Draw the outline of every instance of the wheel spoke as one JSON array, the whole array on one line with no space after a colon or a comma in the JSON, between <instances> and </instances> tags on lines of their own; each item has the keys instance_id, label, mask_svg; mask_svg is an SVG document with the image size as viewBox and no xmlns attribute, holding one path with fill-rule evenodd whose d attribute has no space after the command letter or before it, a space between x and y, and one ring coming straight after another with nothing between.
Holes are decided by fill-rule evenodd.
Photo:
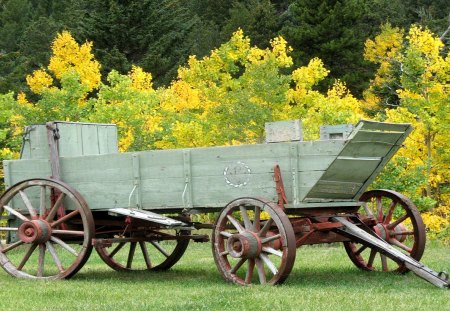
<instances>
[{"instance_id":1,"label":"wheel spoke","mask_svg":"<svg viewBox=\"0 0 450 311\"><path fill-rule=\"evenodd\" d=\"M170 256L169 255L167 251L163 249L161 245L158 242L154 241L150 241L151 244L163 254L166 258Z\"/></svg>"},{"instance_id":2,"label":"wheel spoke","mask_svg":"<svg viewBox=\"0 0 450 311\"><path fill-rule=\"evenodd\" d=\"M52 228L56 227L61 224L66 222L67 221L80 213L81 212L77 209L62 217L58 219L52 223L51 222L51 226Z\"/></svg>"},{"instance_id":3,"label":"wheel spoke","mask_svg":"<svg viewBox=\"0 0 450 311\"><path fill-rule=\"evenodd\" d=\"M131 242L130 245L129 253L128 255L126 268L131 269L132 264L136 247L137 243L138 242Z\"/></svg>"},{"instance_id":4,"label":"wheel spoke","mask_svg":"<svg viewBox=\"0 0 450 311\"><path fill-rule=\"evenodd\" d=\"M381 260L382 266L382 270L383 272L387 272L389 271L387 263L387 257L384 255L380 253Z\"/></svg>"},{"instance_id":5,"label":"wheel spoke","mask_svg":"<svg viewBox=\"0 0 450 311\"><path fill-rule=\"evenodd\" d=\"M281 238L281 234L276 234L278 235L271 236L261 239L261 243L263 244L276 240Z\"/></svg>"},{"instance_id":6,"label":"wheel spoke","mask_svg":"<svg viewBox=\"0 0 450 311\"><path fill-rule=\"evenodd\" d=\"M37 277L42 277L44 274L45 256L45 244L40 244L39 247L38 265Z\"/></svg>"},{"instance_id":7,"label":"wheel spoke","mask_svg":"<svg viewBox=\"0 0 450 311\"><path fill-rule=\"evenodd\" d=\"M359 256L366 248L367 250L367 246L366 245L362 245L355 253L356 256Z\"/></svg>"},{"instance_id":8,"label":"wheel spoke","mask_svg":"<svg viewBox=\"0 0 450 311\"><path fill-rule=\"evenodd\" d=\"M262 237L263 236L265 235L272 225L273 223L274 222L272 218L268 220L267 220L263 227L258 233L258 235Z\"/></svg>"},{"instance_id":9,"label":"wheel spoke","mask_svg":"<svg viewBox=\"0 0 450 311\"><path fill-rule=\"evenodd\" d=\"M269 258L268 256L264 254L260 254L260 257L263 261L268 267L270 269L274 276L279 272L273 263Z\"/></svg>"},{"instance_id":10,"label":"wheel spoke","mask_svg":"<svg viewBox=\"0 0 450 311\"><path fill-rule=\"evenodd\" d=\"M258 232L259 231L261 226L261 222L260 218L261 208L258 206L255 207L254 219L253 226L253 230L254 232ZM253 265L254 267L254 262Z\"/></svg>"},{"instance_id":11,"label":"wheel spoke","mask_svg":"<svg viewBox=\"0 0 450 311\"><path fill-rule=\"evenodd\" d=\"M275 255L279 257L282 257L283 255L284 254L280 251L273 249L275 248L269 247L262 247L262 251Z\"/></svg>"},{"instance_id":12,"label":"wheel spoke","mask_svg":"<svg viewBox=\"0 0 450 311\"><path fill-rule=\"evenodd\" d=\"M227 250L224 251L219 253L220 256L225 256L229 254L229 251Z\"/></svg>"},{"instance_id":13,"label":"wheel spoke","mask_svg":"<svg viewBox=\"0 0 450 311\"><path fill-rule=\"evenodd\" d=\"M248 268L246 273L245 282L246 284L250 284L252 280L253 276L253 273L255 265L255 260L253 259L249 259L248 262Z\"/></svg>"},{"instance_id":14,"label":"wheel spoke","mask_svg":"<svg viewBox=\"0 0 450 311\"><path fill-rule=\"evenodd\" d=\"M40 203L39 214L41 218L45 216L44 215L46 210L46 186L41 186L40 197Z\"/></svg>"},{"instance_id":15,"label":"wheel spoke","mask_svg":"<svg viewBox=\"0 0 450 311\"><path fill-rule=\"evenodd\" d=\"M22 200L27 208L30 214L30 215L33 219L37 217L37 216L36 212L31 203L27 195L23 191L19 191L20 197L21 195Z\"/></svg>"},{"instance_id":16,"label":"wheel spoke","mask_svg":"<svg viewBox=\"0 0 450 311\"><path fill-rule=\"evenodd\" d=\"M390 232L390 236L393 237L401 235L413 235L416 233L413 231L403 231L399 232Z\"/></svg>"},{"instance_id":17,"label":"wheel spoke","mask_svg":"<svg viewBox=\"0 0 450 311\"><path fill-rule=\"evenodd\" d=\"M85 234L85 232L84 231L66 230L62 230L56 229L51 231L53 232L51 233L58 235L67 235L80 236L84 236Z\"/></svg>"},{"instance_id":18,"label":"wheel spoke","mask_svg":"<svg viewBox=\"0 0 450 311\"><path fill-rule=\"evenodd\" d=\"M227 215L228 220L229 220L238 231L239 233L243 233L245 230L241 225L235 218L230 215Z\"/></svg>"},{"instance_id":19,"label":"wheel spoke","mask_svg":"<svg viewBox=\"0 0 450 311\"><path fill-rule=\"evenodd\" d=\"M58 268L60 272L64 272L64 269L60 260L56 252L56 251L53 246L50 242L46 242L46 246L52 257L54 262Z\"/></svg>"},{"instance_id":20,"label":"wheel spoke","mask_svg":"<svg viewBox=\"0 0 450 311\"><path fill-rule=\"evenodd\" d=\"M257 258L255 258L255 261L259 278L261 284L265 284L266 282L266 274L265 272L263 263L261 259Z\"/></svg>"},{"instance_id":21,"label":"wheel spoke","mask_svg":"<svg viewBox=\"0 0 450 311\"><path fill-rule=\"evenodd\" d=\"M382 202L382 197L376 197L376 204L377 214L377 218L378 222L382 222L383 221L383 217Z\"/></svg>"},{"instance_id":22,"label":"wheel spoke","mask_svg":"<svg viewBox=\"0 0 450 311\"><path fill-rule=\"evenodd\" d=\"M389 224L392 218L393 212L397 204L397 202L395 201L393 201L390 206L387 213L385 218L383 222L383 224Z\"/></svg>"},{"instance_id":23,"label":"wheel spoke","mask_svg":"<svg viewBox=\"0 0 450 311\"><path fill-rule=\"evenodd\" d=\"M113 258L117 253L118 252L121 250L126 243L124 242L120 242L122 243L119 243L109 255L108 257Z\"/></svg>"},{"instance_id":24,"label":"wheel spoke","mask_svg":"<svg viewBox=\"0 0 450 311\"><path fill-rule=\"evenodd\" d=\"M77 257L79 255L76 251L75 249L74 249L69 245L60 239L56 237L53 236L49 239L54 242L58 244L63 248L72 254Z\"/></svg>"},{"instance_id":25,"label":"wheel spoke","mask_svg":"<svg viewBox=\"0 0 450 311\"><path fill-rule=\"evenodd\" d=\"M144 259L147 269L151 269L152 267L151 261L144 241L140 241L139 243Z\"/></svg>"},{"instance_id":26,"label":"wheel spoke","mask_svg":"<svg viewBox=\"0 0 450 311\"><path fill-rule=\"evenodd\" d=\"M3 208L7 210L10 214L12 214L23 221L29 221L29 219L17 211L6 205L4 205Z\"/></svg>"},{"instance_id":27,"label":"wheel spoke","mask_svg":"<svg viewBox=\"0 0 450 311\"><path fill-rule=\"evenodd\" d=\"M17 267L17 270L21 271L24 266L27 262L31 255L34 251L38 245L39 244L31 244L27 252L20 263Z\"/></svg>"},{"instance_id":28,"label":"wheel spoke","mask_svg":"<svg viewBox=\"0 0 450 311\"><path fill-rule=\"evenodd\" d=\"M369 216L374 217L374 216L371 210L368 206L368 203L366 202L364 202L363 207L366 212L367 216Z\"/></svg>"},{"instance_id":29,"label":"wheel spoke","mask_svg":"<svg viewBox=\"0 0 450 311\"><path fill-rule=\"evenodd\" d=\"M404 221L409 217L408 214L407 214L403 215L403 216L399 218L395 221L394 222L387 225L387 228L390 230L394 229L395 227Z\"/></svg>"},{"instance_id":30,"label":"wheel spoke","mask_svg":"<svg viewBox=\"0 0 450 311\"><path fill-rule=\"evenodd\" d=\"M18 228L12 227L0 227L0 231L18 231Z\"/></svg>"},{"instance_id":31,"label":"wheel spoke","mask_svg":"<svg viewBox=\"0 0 450 311\"><path fill-rule=\"evenodd\" d=\"M375 249L371 249L369 259L367 263L367 267L369 268L373 268L373 265L377 252Z\"/></svg>"},{"instance_id":32,"label":"wheel spoke","mask_svg":"<svg viewBox=\"0 0 450 311\"><path fill-rule=\"evenodd\" d=\"M389 242L394 245L408 252L409 253L413 252L412 251L412 248L411 248L397 240L398 239L392 238L394 239L390 239Z\"/></svg>"},{"instance_id":33,"label":"wheel spoke","mask_svg":"<svg viewBox=\"0 0 450 311\"><path fill-rule=\"evenodd\" d=\"M248 259L242 258L238 261L238 262L230 271L231 274L235 274L239 269L245 262Z\"/></svg>"},{"instance_id":34,"label":"wheel spoke","mask_svg":"<svg viewBox=\"0 0 450 311\"><path fill-rule=\"evenodd\" d=\"M244 222L245 229L250 230L252 229L253 225L250 220L248 214L247 209L243 206L242 205L239 207L242 215L242 218Z\"/></svg>"},{"instance_id":35,"label":"wheel spoke","mask_svg":"<svg viewBox=\"0 0 450 311\"><path fill-rule=\"evenodd\" d=\"M221 235L225 237L226 238L228 238L232 236L232 234L228 232L224 231L221 231L220 234Z\"/></svg>"},{"instance_id":36,"label":"wheel spoke","mask_svg":"<svg viewBox=\"0 0 450 311\"><path fill-rule=\"evenodd\" d=\"M51 221L53 220L54 216L55 216L57 211L63 202L64 199L66 195L64 194L66 193L61 193L53 206L50 211L47 217L46 216L46 221L50 222Z\"/></svg>"},{"instance_id":37,"label":"wheel spoke","mask_svg":"<svg viewBox=\"0 0 450 311\"><path fill-rule=\"evenodd\" d=\"M5 254L6 253L11 250L16 248L21 245L25 243L24 242L19 240L20 241L14 242L16 243L11 244L7 247L1 250L1 252Z\"/></svg>"}]
</instances>

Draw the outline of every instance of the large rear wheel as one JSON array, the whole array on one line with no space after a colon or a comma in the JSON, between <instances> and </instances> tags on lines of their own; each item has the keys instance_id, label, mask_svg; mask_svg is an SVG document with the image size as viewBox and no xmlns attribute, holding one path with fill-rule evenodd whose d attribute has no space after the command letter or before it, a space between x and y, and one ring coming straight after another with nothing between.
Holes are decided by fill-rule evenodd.
<instances>
[{"instance_id":1,"label":"large rear wheel","mask_svg":"<svg viewBox=\"0 0 450 311\"><path fill-rule=\"evenodd\" d=\"M399 193L389 190L373 190L364 193L359 200L365 203L359 212L361 220L367 225L380 237L399 250L417 260L420 260L424 251L426 239L425 227L417 207L407 198ZM345 249L352 262L358 267L364 270L373 271L392 271L404 273L409 270L402 264L398 264L396 261L392 260L375 248L352 241L350 242L344 242Z\"/></svg>"},{"instance_id":2,"label":"large rear wheel","mask_svg":"<svg viewBox=\"0 0 450 311\"><path fill-rule=\"evenodd\" d=\"M54 279L70 278L85 264L92 250L91 241L94 230L94 224L91 212L82 196L74 189L63 182L49 179L33 179L20 182L7 190L0 199L0 220L6 220L8 225L0 228L4 235L0 243L0 263L4 270L13 276L21 278Z\"/></svg>"}]
</instances>

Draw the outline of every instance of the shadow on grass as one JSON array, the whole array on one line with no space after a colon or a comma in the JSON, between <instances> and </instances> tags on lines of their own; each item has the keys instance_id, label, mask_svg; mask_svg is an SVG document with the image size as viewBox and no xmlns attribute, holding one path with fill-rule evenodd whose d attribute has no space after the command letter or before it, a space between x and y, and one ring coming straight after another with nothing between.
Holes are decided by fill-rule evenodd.
<instances>
[{"instance_id":1,"label":"shadow on grass","mask_svg":"<svg viewBox=\"0 0 450 311\"><path fill-rule=\"evenodd\" d=\"M182 269L173 268L165 271L134 271L128 272L124 271L104 270L82 270L72 279L90 282L109 281L114 281L138 283L151 282L155 283L172 282L176 281L183 282L200 282L203 284L219 284L224 282L218 271L193 268L191 269L184 268Z\"/></svg>"},{"instance_id":2,"label":"shadow on grass","mask_svg":"<svg viewBox=\"0 0 450 311\"><path fill-rule=\"evenodd\" d=\"M415 276L413 279L408 275L402 275L394 273L370 272L358 270L357 268L327 267L309 267L305 269L293 269L287 280L282 286L293 287L309 287L332 288L338 286L350 289L359 289L362 285L372 287L377 287L381 283L385 285L391 285L395 283L406 283L410 286L417 282L419 283L424 282ZM230 284L223 279L218 271L214 267L199 268L195 267L191 268L182 267L164 271L144 271L122 272L101 269L97 270L93 270L89 269L80 271L73 279L85 282L114 282L140 284L144 284L150 282L157 285L160 284L174 283L199 284L206 287Z\"/></svg>"}]
</instances>

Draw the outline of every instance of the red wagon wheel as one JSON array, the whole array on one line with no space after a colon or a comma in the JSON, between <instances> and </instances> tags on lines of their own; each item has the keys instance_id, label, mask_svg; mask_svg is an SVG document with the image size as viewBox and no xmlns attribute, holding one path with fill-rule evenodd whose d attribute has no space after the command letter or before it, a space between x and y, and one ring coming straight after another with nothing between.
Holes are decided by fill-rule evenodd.
<instances>
[{"instance_id":1,"label":"red wagon wheel","mask_svg":"<svg viewBox=\"0 0 450 311\"><path fill-rule=\"evenodd\" d=\"M0 244L0 263L4 270L13 276L21 278L54 279L70 278L82 267L87 260L92 250L91 241L94 230L94 224L91 212L81 195L75 190L63 182L49 179L33 179L20 182L7 190L0 199L0 220L7 220L7 227L0 227L0 231L6 233ZM61 206L65 207L67 211L65 215L57 213Z\"/></svg>"},{"instance_id":2,"label":"red wagon wheel","mask_svg":"<svg viewBox=\"0 0 450 311\"><path fill-rule=\"evenodd\" d=\"M258 283L272 285L282 283L288 276L294 264L296 251L295 236L292 226L284 211L274 203L254 198L242 198L231 202L221 211L214 228L212 238L213 255L217 266L223 277L228 281L243 285Z\"/></svg>"},{"instance_id":3,"label":"red wagon wheel","mask_svg":"<svg viewBox=\"0 0 450 311\"><path fill-rule=\"evenodd\" d=\"M170 268L180 260L186 250L189 243L189 239L183 239L182 235L189 235L190 231L185 230L166 229L158 231L154 239L147 239L144 241L138 237L143 235L136 235L131 234L124 236L124 241L119 241L115 240L111 245L106 246L100 245L95 247L97 252L101 258L108 266L117 271L130 271L153 270L166 270ZM137 237L136 241L130 241L125 239L132 239Z\"/></svg>"},{"instance_id":4,"label":"red wagon wheel","mask_svg":"<svg viewBox=\"0 0 450 311\"><path fill-rule=\"evenodd\" d=\"M366 202L360 210L361 219L379 236L396 248L415 259L420 260L424 251L426 239L425 227L417 207L407 198L399 193L389 190L373 190L365 193L361 196L360 201ZM352 262L358 267L364 270L375 271L382 271L386 272L391 271L402 273L409 271L403 264L401 265L379 252L377 249L354 242L344 242L345 249Z\"/></svg>"}]
</instances>

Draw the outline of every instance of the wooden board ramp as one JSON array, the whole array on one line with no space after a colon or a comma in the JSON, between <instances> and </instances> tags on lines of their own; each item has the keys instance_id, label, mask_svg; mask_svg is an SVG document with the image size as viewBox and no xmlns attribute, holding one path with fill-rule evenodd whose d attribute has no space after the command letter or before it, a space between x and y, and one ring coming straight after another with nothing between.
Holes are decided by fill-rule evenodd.
<instances>
[{"instance_id":1,"label":"wooden board ramp","mask_svg":"<svg viewBox=\"0 0 450 311\"><path fill-rule=\"evenodd\" d=\"M363 120L358 123L342 149L338 155L319 179L306 195L305 201L315 201L335 199L350 200L357 200L359 197L401 146L403 142L412 130L411 124L403 124L381 123Z\"/></svg>"}]
</instances>

